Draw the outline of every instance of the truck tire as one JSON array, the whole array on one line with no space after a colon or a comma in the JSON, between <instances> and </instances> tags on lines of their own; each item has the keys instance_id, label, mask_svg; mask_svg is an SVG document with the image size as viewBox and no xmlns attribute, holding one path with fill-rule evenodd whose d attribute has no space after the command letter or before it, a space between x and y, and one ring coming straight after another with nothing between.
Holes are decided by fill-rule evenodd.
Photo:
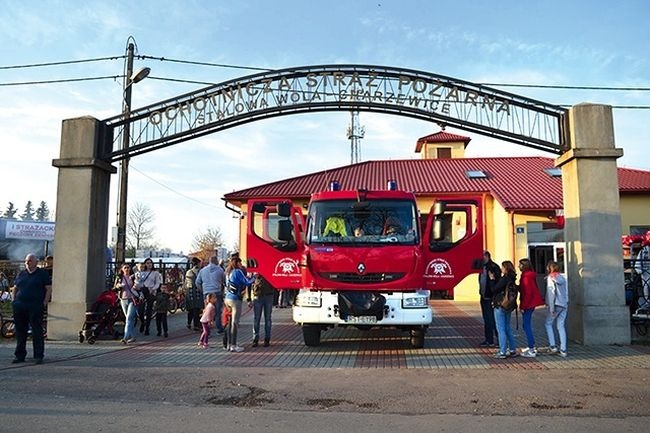
<instances>
[{"instance_id":1,"label":"truck tire","mask_svg":"<svg viewBox=\"0 0 650 433\"><path fill-rule=\"evenodd\" d=\"M303 337L305 345L311 347L315 347L320 345L320 337L321 331L319 325L303 325L302 328L303 333Z\"/></svg>"},{"instance_id":2,"label":"truck tire","mask_svg":"<svg viewBox=\"0 0 650 433\"><path fill-rule=\"evenodd\" d=\"M411 336L410 337L410 341L413 348L419 349L424 347L425 335L425 329L412 329L410 332Z\"/></svg>"}]
</instances>

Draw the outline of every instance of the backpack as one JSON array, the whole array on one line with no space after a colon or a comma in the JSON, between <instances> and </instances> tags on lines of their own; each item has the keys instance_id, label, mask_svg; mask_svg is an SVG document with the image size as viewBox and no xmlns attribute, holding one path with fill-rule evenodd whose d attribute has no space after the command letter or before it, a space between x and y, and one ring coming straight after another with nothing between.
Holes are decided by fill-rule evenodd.
<instances>
[{"instance_id":1,"label":"backpack","mask_svg":"<svg viewBox=\"0 0 650 433\"><path fill-rule=\"evenodd\" d=\"M517 308L517 301L518 291L516 286L514 282L510 282L506 287L503 297L500 301L499 305L504 311L511 312Z\"/></svg>"}]
</instances>

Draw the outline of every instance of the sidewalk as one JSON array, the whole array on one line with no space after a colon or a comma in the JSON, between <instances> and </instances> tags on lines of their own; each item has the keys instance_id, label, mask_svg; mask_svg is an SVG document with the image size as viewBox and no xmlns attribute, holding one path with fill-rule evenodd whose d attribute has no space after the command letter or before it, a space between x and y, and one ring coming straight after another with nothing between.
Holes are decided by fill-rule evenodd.
<instances>
[{"instance_id":1,"label":"sidewalk","mask_svg":"<svg viewBox=\"0 0 650 433\"><path fill-rule=\"evenodd\" d=\"M213 332L210 349L197 348L199 333L186 329L186 314L180 311L169 316L170 338L163 337L138 335L136 343L125 346L116 340L100 339L93 345L78 342L46 341L46 363L63 362L75 364L111 366L139 363L163 367L213 365L229 367L334 368L478 369L609 369L650 368L650 346L582 346L569 342L568 359L553 355L541 355L533 359L519 357L505 360L492 359L495 348L479 348L478 343L482 341L483 327L478 306L473 303L436 300L432 304L434 308L434 322L427 332L424 349L412 349L407 334L396 330L381 330L361 331L354 329L331 329L322 333L321 347L307 347L303 344L301 329L292 322L291 309L274 309L271 347L251 348L252 332L252 311L247 311L242 317L239 342L246 350L242 353L228 353L221 348L221 336ZM12 368L10 362L13 357L14 341L2 339L0 345L0 369ZM539 347L546 345L546 335L543 327L544 313L540 309L533 318ZM526 346L519 316L519 330L515 331L519 347ZM32 356L31 343L28 341L28 356Z\"/></svg>"}]
</instances>

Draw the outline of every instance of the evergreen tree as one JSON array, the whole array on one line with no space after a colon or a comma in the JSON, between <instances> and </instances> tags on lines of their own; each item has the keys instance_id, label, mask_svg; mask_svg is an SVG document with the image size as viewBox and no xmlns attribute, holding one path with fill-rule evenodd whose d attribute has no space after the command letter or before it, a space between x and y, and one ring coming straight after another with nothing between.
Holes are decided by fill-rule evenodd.
<instances>
[{"instance_id":1,"label":"evergreen tree","mask_svg":"<svg viewBox=\"0 0 650 433\"><path fill-rule=\"evenodd\" d=\"M34 219L34 211L33 206L31 200L26 203L25 209L22 215L20 216L22 220L27 221L33 221Z\"/></svg>"},{"instance_id":2,"label":"evergreen tree","mask_svg":"<svg viewBox=\"0 0 650 433\"><path fill-rule=\"evenodd\" d=\"M48 207L45 201L41 201L39 208L36 211L36 220L39 221L48 221L49 219L49 214L50 212Z\"/></svg>"},{"instance_id":3,"label":"evergreen tree","mask_svg":"<svg viewBox=\"0 0 650 433\"><path fill-rule=\"evenodd\" d=\"M3 217L10 219L15 219L15 215L17 211L17 210L12 202L9 202L8 206L6 210L3 215Z\"/></svg>"}]
</instances>

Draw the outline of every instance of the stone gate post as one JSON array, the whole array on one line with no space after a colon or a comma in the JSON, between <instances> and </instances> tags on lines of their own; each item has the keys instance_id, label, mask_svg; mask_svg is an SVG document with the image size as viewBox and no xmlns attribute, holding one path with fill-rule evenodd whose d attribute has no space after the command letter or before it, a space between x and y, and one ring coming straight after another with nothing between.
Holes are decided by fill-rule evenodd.
<instances>
[{"instance_id":1,"label":"stone gate post","mask_svg":"<svg viewBox=\"0 0 650 433\"><path fill-rule=\"evenodd\" d=\"M625 304L623 266L620 238L621 219L620 215L618 177L616 161L623 154L622 149L615 148L611 106L591 104L580 104L570 108L568 116L569 150L555 162L562 170L565 229L565 237L567 245L567 272L570 302L567 323L569 338L587 345L606 344L630 344L630 329L629 314Z\"/></svg>"},{"instance_id":2,"label":"stone gate post","mask_svg":"<svg viewBox=\"0 0 650 433\"><path fill-rule=\"evenodd\" d=\"M91 117L63 120L60 153L60 158L53 160L53 166L59 168L56 210L56 220L52 301L48 313L48 337L61 340L76 339L83 323L86 309L103 289L105 284L106 250L107 243L110 175L117 171L112 165L100 159L103 147L107 145L104 141L101 122Z\"/></svg>"}]
</instances>

